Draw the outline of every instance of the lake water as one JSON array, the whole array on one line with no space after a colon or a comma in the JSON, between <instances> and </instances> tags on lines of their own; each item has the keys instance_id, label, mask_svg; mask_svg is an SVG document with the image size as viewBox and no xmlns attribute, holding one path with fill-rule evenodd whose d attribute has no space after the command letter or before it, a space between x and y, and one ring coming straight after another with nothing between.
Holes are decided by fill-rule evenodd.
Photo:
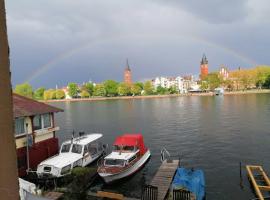
<instances>
[{"instance_id":1,"label":"lake water","mask_svg":"<svg viewBox=\"0 0 270 200\"><path fill-rule=\"evenodd\" d=\"M206 177L206 183L207 199L219 200L226 199L250 199L255 197L248 182L245 169L243 166L243 188L240 187L239 168L239 161L243 164L261 164L270 175L270 94L250 94L246 95L222 96L196 96L150 99L113 100L90 102L74 102L54 103L52 104L62 108L66 111L56 115L56 122L62 129L57 133L60 140L70 139L72 130L89 132L100 132L104 134L104 141L111 146L116 136L125 133L143 133L146 145L151 149L152 157L143 169L133 176L114 185L104 185L100 179L91 190L109 190L122 193L130 197L140 197L142 185L150 182L161 163L160 158L160 150L165 146L171 154L181 157L181 164L185 167L191 167L203 169Z\"/></svg>"}]
</instances>

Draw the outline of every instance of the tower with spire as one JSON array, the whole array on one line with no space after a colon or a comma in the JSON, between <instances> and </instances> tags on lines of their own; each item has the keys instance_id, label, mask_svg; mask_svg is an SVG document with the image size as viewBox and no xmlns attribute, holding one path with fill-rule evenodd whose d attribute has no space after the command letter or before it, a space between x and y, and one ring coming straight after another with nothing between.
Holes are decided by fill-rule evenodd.
<instances>
[{"instance_id":1,"label":"tower with spire","mask_svg":"<svg viewBox=\"0 0 270 200\"><path fill-rule=\"evenodd\" d=\"M204 53L201 61L200 70L200 77L201 79L205 78L208 74L208 61L205 54Z\"/></svg>"},{"instance_id":2,"label":"tower with spire","mask_svg":"<svg viewBox=\"0 0 270 200\"><path fill-rule=\"evenodd\" d=\"M132 82L132 75L128 60L127 58L126 65L124 72L124 83L131 84Z\"/></svg>"}]
</instances>

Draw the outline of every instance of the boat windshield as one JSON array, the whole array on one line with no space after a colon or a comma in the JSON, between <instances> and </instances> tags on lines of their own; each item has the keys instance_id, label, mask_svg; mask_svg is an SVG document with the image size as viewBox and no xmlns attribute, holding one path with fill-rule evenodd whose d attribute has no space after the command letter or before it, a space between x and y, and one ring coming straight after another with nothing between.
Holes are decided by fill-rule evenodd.
<instances>
[{"instance_id":1,"label":"boat windshield","mask_svg":"<svg viewBox=\"0 0 270 200\"><path fill-rule=\"evenodd\" d=\"M63 146L62 144L61 153L66 153L70 151L70 148L71 144L64 144Z\"/></svg>"},{"instance_id":2,"label":"boat windshield","mask_svg":"<svg viewBox=\"0 0 270 200\"><path fill-rule=\"evenodd\" d=\"M136 151L137 149L137 147L135 146L121 146L115 145L114 147L114 151L121 151L119 150L128 151Z\"/></svg>"},{"instance_id":3,"label":"boat windshield","mask_svg":"<svg viewBox=\"0 0 270 200\"><path fill-rule=\"evenodd\" d=\"M124 166L125 162L125 160L121 159L105 159L105 164L104 162L105 166Z\"/></svg>"},{"instance_id":4,"label":"boat windshield","mask_svg":"<svg viewBox=\"0 0 270 200\"><path fill-rule=\"evenodd\" d=\"M76 153L81 154L82 152L82 145L77 144L73 144L72 148L71 152L72 150L72 153Z\"/></svg>"}]
</instances>

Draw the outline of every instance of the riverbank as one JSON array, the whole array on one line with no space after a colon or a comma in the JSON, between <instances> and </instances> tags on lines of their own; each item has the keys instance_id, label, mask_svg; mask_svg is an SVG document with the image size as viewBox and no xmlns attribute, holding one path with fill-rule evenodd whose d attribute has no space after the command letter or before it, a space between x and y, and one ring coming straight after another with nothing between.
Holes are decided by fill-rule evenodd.
<instances>
[{"instance_id":1,"label":"riverbank","mask_svg":"<svg viewBox=\"0 0 270 200\"><path fill-rule=\"evenodd\" d=\"M216 95L212 92L206 92L204 93L196 93L178 94L162 95L158 95L138 96L131 96L111 97L99 97L81 98L73 99L47 100L40 101L43 102L47 103L54 102L67 102L86 101L98 101L113 100L117 100L136 99L141 99L160 98L169 98L173 97L192 96L212 96ZM224 95L240 95L251 94L266 93L270 93L270 89L264 89L260 90L251 90L239 91L225 92Z\"/></svg>"}]
</instances>

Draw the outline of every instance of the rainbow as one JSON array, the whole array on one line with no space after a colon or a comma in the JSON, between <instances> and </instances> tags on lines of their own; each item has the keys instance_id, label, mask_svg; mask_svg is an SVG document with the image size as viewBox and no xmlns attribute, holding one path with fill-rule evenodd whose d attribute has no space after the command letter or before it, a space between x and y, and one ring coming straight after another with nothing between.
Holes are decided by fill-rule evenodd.
<instances>
[{"instance_id":1,"label":"rainbow","mask_svg":"<svg viewBox=\"0 0 270 200\"><path fill-rule=\"evenodd\" d=\"M98 38L96 40L86 43L81 44L81 45L63 52L57 55L52 59L43 65L39 67L32 73L28 76L24 82L30 82L37 78L48 71L49 70L58 63L68 58L73 56L83 50L95 45L99 45L102 43L104 43L115 40L116 41L122 41L125 39L134 38L138 37L138 39L141 38L149 37L149 39L154 39L152 38L160 39L160 37L166 37L175 40L175 41L183 39L187 40L188 39L194 42L197 42L212 47L222 50L222 51L231 55L239 59L245 63L253 66L257 66L257 62L247 57L243 54L232 49L213 42L205 39L204 38L192 35L161 35L163 34L157 35L142 35L136 34L138 35L128 35L129 37L125 36L114 38L108 38L104 39Z\"/></svg>"}]
</instances>

